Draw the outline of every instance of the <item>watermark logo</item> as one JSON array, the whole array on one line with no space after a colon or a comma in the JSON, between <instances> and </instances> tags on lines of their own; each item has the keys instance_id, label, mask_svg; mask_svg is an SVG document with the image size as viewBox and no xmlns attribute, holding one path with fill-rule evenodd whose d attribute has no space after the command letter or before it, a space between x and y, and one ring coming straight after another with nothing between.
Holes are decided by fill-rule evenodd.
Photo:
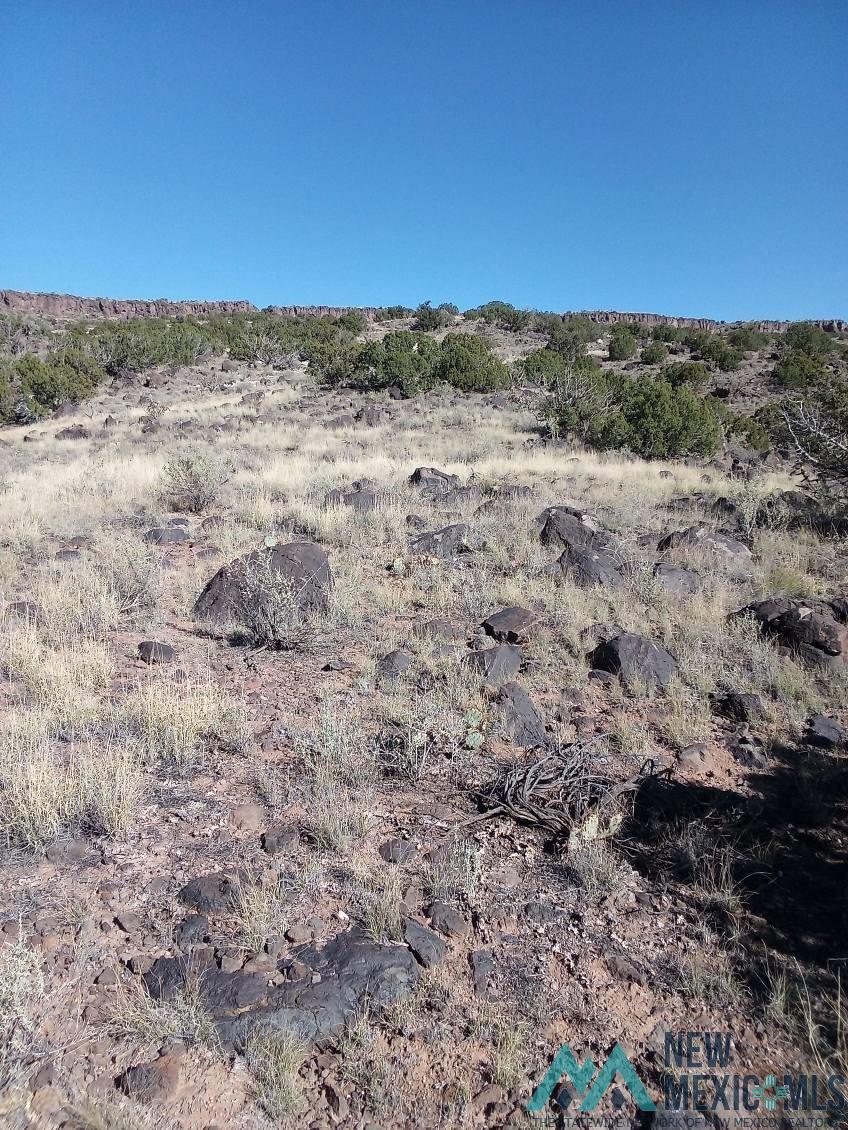
<instances>
[{"instance_id":1,"label":"watermark logo","mask_svg":"<svg viewBox=\"0 0 848 1130\"><path fill-rule=\"evenodd\" d=\"M653 1098L620 1044L616 1044L599 1071L590 1057L581 1063L568 1044L562 1046L529 1101L527 1111L543 1120L550 1115L548 1103L559 1109L558 1125L583 1124L586 1115L592 1116L609 1091L613 1108L617 1111L627 1102L619 1083L627 1090L639 1112L656 1112L655 1126L662 1127L667 1114L670 1126L688 1113L710 1114L716 1123L730 1130L778 1130L786 1116L805 1116L811 1130L848 1111L848 1078L842 1072L780 1074L770 1071L763 1076L733 1070L731 1064L733 1043L730 1032L665 1032L662 1071L652 1074L652 1085L659 1098ZM594 1117L589 1125L613 1126L608 1117Z\"/></svg>"},{"instance_id":2,"label":"watermark logo","mask_svg":"<svg viewBox=\"0 0 848 1130\"><path fill-rule=\"evenodd\" d=\"M578 1096L583 1095L579 1108L580 1112L591 1113L596 1109L601 1100L618 1076L629 1091L637 1107L643 1111L655 1111L656 1107L641 1079L621 1046L617 1043L596 1076L596 1066L591 1057L581 1064L575 1057L568 1044L562 1046L550 1067L534 1092L527 1109L532 1113L541 1112L564 1077L572 1084ZM562 1107L563 1103L561 1095L558 1100Z\"/></svg>"}]
</instances>

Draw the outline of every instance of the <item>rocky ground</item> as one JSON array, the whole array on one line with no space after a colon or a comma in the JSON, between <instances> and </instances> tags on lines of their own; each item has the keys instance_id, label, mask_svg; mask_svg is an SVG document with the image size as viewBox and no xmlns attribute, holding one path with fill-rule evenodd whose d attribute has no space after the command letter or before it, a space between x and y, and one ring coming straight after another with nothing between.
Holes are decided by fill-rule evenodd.
<instances>
[{"instance_id":1,"label":"rocky ground","mask_svg":"<svg viewBox=\"0 0 848 1130\"><path fill-rule=\"evenodd\" d=\"M58 1127L468 1127L529 1125L525 1103L563 1041L599 1062L620 1041L650 1086L659 1080L665 1031L731 1031L737 1071L795 1070L842 1055L834 1010L846 923L846 578L842 541L810 520L815 511L780 464L740 466L731 453L709 465L648 463L542 442L521 394L468 395L440 391L409 401L317 391L303 367L286 372L223 360L116 381L75 414L4 432L0 562L4 623L0 745L3 892L0 896L0 1108L4 1125ZM535 346L519 339L495 343L510 358Z\"/></svg>"}]
</instances>

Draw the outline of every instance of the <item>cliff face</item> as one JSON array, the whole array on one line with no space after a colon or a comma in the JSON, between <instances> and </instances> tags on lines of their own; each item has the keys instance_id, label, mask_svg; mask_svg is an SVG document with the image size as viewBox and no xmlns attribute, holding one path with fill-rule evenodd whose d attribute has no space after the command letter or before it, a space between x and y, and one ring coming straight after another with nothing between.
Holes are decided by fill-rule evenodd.
<instances>
[{"instance_id":1,"label":"cliff face","mask_svg":"<svg viewBox=\"0 0 848 1130\"><path fill-rule=\"evenodd\" d=\"M129 319L143 317L166 317L223 313L248 312L257 309L248 301L203 302L156 300L122 300L103 298L91 298L49 293L36 293L1 290L0 295L0 306L15 313L69 320L92 318L99 319Z\"/></svg>"},{"instance_id":2,"label":"cliff face","mask_svg":"<svg viewBox=\"0 0 848 1130\"><path fill-rule=\"evenodd\" d=\"M116 319L124 320L145 317L168 317L257 312L257 307L245 300L219 301L122 300L103 298L90 298L67 295L0 290L0 308L24 315L47 317L59 320ZM615 311L574 311L563 314L564 318L577 313L601 325L612 325L624 320L650 326L666 325L695 330L717 330L727 324L708 319L676 317L647 313L631 313ZM281 316L339 317L354 310L359 310L369 318L374 318L376 307L294 306L269 306L269 312ZM828 332L848 332L848 321L841 319L814 319L815 323ZM783 333L791 323L784 321L760 321L752 324L761 332Z\"/></svg>"},{"instance_id":3,"label":"cliff face","mask_svg":"<svg viewBox=\"0 0 848 1130\"><path fill-rule=\"evenodd\" d=\"M667 325L680 328L696 330L716 331L729 325L735 325L743 323L726 323L704 318L675 317L648 313L631 313L615 311L572 311L563 315L564 318L577 315L585 317L601 325L611 325L622 322L630 322L650 326ZM766 333L783 333L792 323L788 321L762 320L749 323L758 331ZM808 319L829 333L848 331L848 321L841 319Z\"/></svg>"}]
</instances>

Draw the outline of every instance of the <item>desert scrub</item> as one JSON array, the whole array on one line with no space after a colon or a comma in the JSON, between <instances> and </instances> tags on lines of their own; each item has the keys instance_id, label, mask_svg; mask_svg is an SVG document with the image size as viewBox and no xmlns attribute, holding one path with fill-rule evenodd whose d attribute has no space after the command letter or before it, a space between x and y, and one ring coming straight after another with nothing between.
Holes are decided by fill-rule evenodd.
<instances>
[{"instance_id":1,"label":"desert scrub","mask_svg":"<svg viewBox=\"0 0 848 1130\"><path fill-rule=\"evenodd\" d=\"M463 897L472 901L478 890L482 879L483 869L481 850L468 841L457 836L452 836L429 854L424 876L427 893L433 900L451 902Z\"/></svg>"},{"instance_id":2,"label":"desert scrub","mask_svg":"<svg viewBox=\"0 0 848 1130\"><path fill-rule=\"evenodd\" d=\"M7 675L17 684L22 699L32 706L49 713L56 728L69 735L81 730L96 717L100 710L98 693L108 685L113 669L112 657L102 644L84 639L70 645L52 647L42 641L31 626L9 633L3 645L3 666Z\"/></svg>"},{"instance_id":3,"label":"desert scrub","mask_svg":"<svg viewBox=\"0 0 848 1130\"><path fill-rule=\"evenodd\" d=\"M298 590L274 568L272 558L264 552L248 557L241 580L242 610L239 617L241 625L254 646L286 651L304 649L312 636L311 618L301 609L298 598Z\"/></svg>"},{"instance_id":4,"label":"desert scrub","mask_svg":"<svg viewBox=\"0 0 848 1130\"><path fill-rule=\"evenodd\" d=\"M131 1040L140 1047L150 1048L170 1040L180 1040L190 1045L204 1045L217 1048L217 1036L210 1017L202 1001L199 982L190 978L183 989L173 997L166 1000L154 1000L137 981L126 982L119 979L115 1001L107 1026L109 1034L114 1038Z\"/></svg>"},{"instance_id":5,"label":"desert scrub","mask_svg":"<svg viewBox=\"0 0 848 1130\"><path fill-rule=\"evenodd\" d=\"M259 874L248 873L239 883L234 913L237 921L239 934L248 948L254 951L260 950L269 937L282 937L286 928L291 889L280 874L267 879Z\"/></svg>"},{"instance_id":6,"label":"desert scrub","mask_svg":"<svg viewBox=\"0 0 848 1130\"><path fill-rule=\"evenodd\" d=\"M31 1069L24 1066L23 1061L33 1047L36 1033L35 1014L44 989L44 979L41 968L41 954L27 945L22 937L15 941L7 942L0 950L0 1096L9 1094L12 1088L25 1083L27 1075Z\"/></svg>"},{"instance_id":7,"label":"desert scrub","mask_svg":"<svg viewBox=\"0 0 848 1130\"><path fill-rule=\"evenodd\" d=\"M0 736L0 834L7 844L34 850L39 849L69 830L78 829L123 839L134 826L145 785L141 760L136 749L117 740L89 741L69 753L50 741L41 728L44 720L25 716L12 716Z\"/></svg>"},{"instance_id":8,"label":"desert scrub","mask_svg":"<svg viewBox=\"0 0 848 1130\"><path fill-rule=\"evenodd\" d=\"M175 456L168 461L162 471L159 488L159 493L163 503L173 510L199 514L217 499L221 488L229 479L231 470L228 464L211 452L200 449L191 449Z\"/></svg>"},{"instance_id":9,"label":"desert scrub","mask_svg":"<svg viewBox=\"0 0 848 1130\"><path fill-rule=\"evenodd\" d=\"M402 939L402 917L403 877L397 870L384 869L361 877L354 882L353 894L358 904L361 918L366 931L374 941L382 943L398 941Z\"/></svg>"},{"instance_id":10,"label":"desert scrub","mask_svg":"<svg viewBox=\"0 0 848 1130\"><path fill-rule=\"evenodd\" d=\"M284 1029L257 1033L250 1037L245 1052L246 1064L255 1081L256 1099L261 1109L277 1125L301 1109L303 1102L303 1087L298 1074L308 1052L307 1044L294 1031Z\"/></svg>"},{"instance_id":11,"label":"desert scrub","mask_svg":"<svg viewBox=\"0 0 848 1130\"><path fill-rule=\"evenodd\" d=\"M244 704L224 692L209 679L201 677L184 683L175 683L166 676L143 683L125 699L122 712L128 720L132 732L138 735L145 754L184 767L207 750L216 748L242 753L249 747L250 735Z\"/></svg>"}]
</instances>

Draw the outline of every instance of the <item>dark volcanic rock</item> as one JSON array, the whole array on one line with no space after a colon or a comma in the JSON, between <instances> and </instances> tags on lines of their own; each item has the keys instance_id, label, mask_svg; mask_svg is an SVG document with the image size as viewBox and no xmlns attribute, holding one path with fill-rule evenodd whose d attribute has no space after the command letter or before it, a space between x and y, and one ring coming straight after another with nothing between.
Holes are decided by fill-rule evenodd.
<instances>
[{"instance_id":1,"label":"dark volcanic rock","mask_svg":"<svg viewBox=\"0 0 848 1130\"><path fill-rule=\"evenodd\" d=\"M809 666L835 669L844 666L848 645L848 631L838 618L839 601L830 602L783 598L772 598L747 607L735 615L750 614L760 624L764 632L790 651Z\"/></svg>"},{"instance_id":2,"label":"dark volcanic rock","mask_svg":"<svg viewBox=\"0 0 848 1130\"><path fill-rule=\"evenodd\" d=\"M734 721L744 723L763 721L766 716L765 708L759 695L751 693L730 692L714 701L716 708L721 714Z\"/></svg>"},{"instance_id":3,"label":"dark volcanic rock","mask_svg":"<svg viewBox=\"0 0 848 1130\"><path fill-rule=\"evenodd\" d=\"M504 685L500 690L496 701L502 713L504 731L515 744L527 749L532 749L544 745L546 738L543 720L528 693L517 683L511 682Z\"/></svg>"},{"instance_id":4,"label":"dark volcanic rock","mask_svg":"<svg viewBox=\"0 0 848 1130\"><path fill-rule=\"evenodd\" d=\"M807 725L805 733L805 741L809 744L821 749L836 749L844 739L844 730L835 719L819 714L812 717Z\"/></svg>"},{"instance_id":5,"label":"dark volcanic rock","mask_svg":"<svg viewBox=\"0 0 848 1130\"><path fill-rule=\"evenodd\" d=\"M395 650L382 657L376 664L376 671L378 678L382 681L394 681L403 675L414 663L414 657L405 651Z\"/></svg>"},{"instance_id":6,"label":"dark volcanic rock","mask_svg":"<svg viewBox=\"0 0 848 1130\"><path fill-rule=\"evenodd\" d=\"M482 623L482 627L486 634L498 641L515 644L525 641L529 630L536 621L536 615L527 609L515 606L505 608L489 617Z\"/></svg>"},{"instance_id":7,"label":"dark volcanic rock","mask_svg":"<svg viewBox=\"0 0 848 1130\"><path fill-rule=\"evenodd\" d=\"M657 549L662 552L679 548L702 555L712 563L738 573L747 571L750 565L752 555L749 547L737 539L703 525L696 525L667 535L658 543Z\"/></svg>"},{"instance_id":8,"label":"dark volcanic rock","mask_svg":"<svg viewBox=\"0 0 848 1130\"><path fill-rule=\"evenodd\" d=\"M143 978L153 999L172 999L184 990L190 977L196 979L199 997L225 1046L241 1048L254 1030L292 1029L308 1041L338 1034L348 1018L368 1003L377 1011L416 988L419 975L415 959L407 947L373 943L358 929L337 936L321 948L307 946L296 950L297 968L306 968L304 977L270 985L267 972L224 973L211 964L197 970L187 959L159 958Z\"/></svg>"},{"instance_id":9,"label":"dark volcanic rock","mask_svg":"<svg viewBox=\"0 0 848 1130\"><path fill-rule=\"evenodd\" d=\"M601 550L577 547L565 549L558 561L563 577L582 587L589 587L595 585L616 588L624 584L624 578L619 571L617 561L608 553Z\"/></svg>"},{"instance_id":10,"label":"dark volcanic rock","mask_svg":"<svg viewBox=\"0 0 848 1130\"><path fill-rule=\"evenodd\" d=\"M188 531L181 527L175 526L169 526L167 527L153 528L147 531L144 536L144 541L151 544L162 545L175 544L190 541L190 536Z\"/></svg>"},{"instance_id":11,"label":"dark volcanic rock","mask_svg":"<svg viewBox=\"0 0 848 1130\"><path fill-rule=\"evenodd\" d=\"M175 649L169 644L157 641L142 641L138 646L139 657L146 663L151 664L167 664L173 662L176 654Z\"/></svg>"},{"instance_id":12,"label":"dark volcanic rock","mask_svg":"<svg viewBox=\"0 0 848 1130\"><path fill-rule=\"evenodd\" d=\"M328 606L332 580L327 554L320 545L308 542L296 542L257 550L224 566L211 578L194 605L195 616L219 623L238 622L244 610L244 590L247 571L259 563L262 557L268 557L271 571L290 587L294 598L301 610L311 613L325 611Z\"/></svg>"},{"instance_id":13,"label":"dark volcanic rock","mask_svg":"<svg viewBox=\"0 0 848 1130\"><path fill-rule=\"evenodd\" d=\"M609 532L605 530L597 518L576 508L566 505L548 507L537 519L540 530L539 536L542 544L562 549L586 549L608 551L614 548L614 540Z\"/></svg>"},{"instance_id":14,"label":"dark volcanic rock","mask_svg":"<svg viewBox=\"0 0 848 1130\"><path fill-rule=\"evenodd\" d=\"M418 467L410 474L409 483L438 493L442 493L459 486L459 480L458 476L446 473L431 467Z\"/></svg>"},{"instance_id":15,"label":"dark volcanic rock","mask_svg":"<svg viewBox=\"0 0 848 1130\"><path fill-rule=\"evenodd\" d=\"M595 669L618 675L627 686L652 685L666 686L677 672L677 664L673 657L659 644L637 634L625 633L601 644L591 653L590 660Z\"/></svg>"},{"instance_id":16,"label":"dark volcanic rock","mask_svg":"<svg viewBox=\"0 0 848 1130\"><path fill-rule=\"evenodd\" d=\"M439 963L444 959L447 949L446 943L436 932L411 919L407 919L404 928L404 936L407 943L424 968L431 968Z\"/></svg>"},{"instance_id":17,"label":"dark volcanic rock","mask_svg":"<svg viewBox=\"0 0 848 1130\"><path fill-rule=\"evenodd\" d=\"M520 650L517 646L509 644L502 644L492 648L469 652L468 659L472 666L479 670L483 677L483 682L488 686L497 687L512 680L520 669L522 655Z\"/></svg>"},{"instance_id":18,"label":"dark volcanic rock","mask_svg":"<svg viewBox=\"0 0 848 1130\"><path fill-rule=\"evenodd\" d=\"M658 562L653 567L652 574L666 592L675 597L682 598L692 595L699 591L702 586L701 576L692 570L682 566L666 562Z\"/></svg>"},{"instance_id":19,"label":"dark volcanic rock","mask_svg":"<svg viewBox=\"0 0 848 1130\"><path fill-rule=\"evenodd\" d=\"M239 902L239 881L237 876L222 872L198 877L189 881L181 890L178 897L184 905L201 913L212 913L230 910Z\"/></svg>"},{"instance_id":20,"label":"dark volcanic rock","mask_svg":"<svg viewBox=\"0 0 848 1130\"><path fill-rule=\"evenodd\" d=\"M410 543L409 549L412 554L442 558L449 558L468 551L469 526L465 523L457 523L437 531L425 533L413 539Z\"/></svg>"}]
</instances>

